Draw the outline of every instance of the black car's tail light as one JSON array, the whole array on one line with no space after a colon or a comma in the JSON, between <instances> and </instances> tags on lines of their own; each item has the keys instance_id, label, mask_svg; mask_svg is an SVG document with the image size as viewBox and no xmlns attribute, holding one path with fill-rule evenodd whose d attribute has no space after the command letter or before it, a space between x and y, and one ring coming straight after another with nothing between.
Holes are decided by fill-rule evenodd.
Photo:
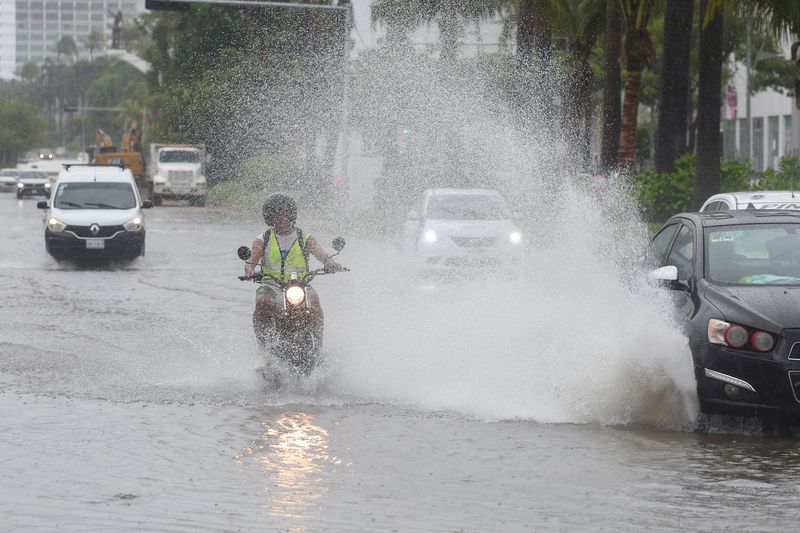
<instances>
[{"instance_id":1,"label":"black car's tail light","mask_svg":"<svg viewBox=\"0 0 800 533\"><path fill-rule=\"evenodd\" d=\"M773 336L769 333L762 331L756 331L751 338L751 344L755 350L763 353L771 351L775 345L775 341Z\"/></svg>"},{"instance_id":2,"label":"black car's tail light","mask_svg":"<svg viewBox=\"0 0 800 533\"><path fill-rule=\"evenodd\" d=\"M771 351L775 348L776 342L776 336L771 333L735 323L730 323L716 319L710 319L708 326L708 341L717 344L721 344L733 349L747 351L755 351L761 353L766 353Z\"/></svg>"},{"instance_id":3,"label":"black car's tail light","mask_svg":"<svg viewBox=\"0 0 800 533\"><path fill-rule=\"evenodd\" d=\"M737 324L731 324L724 330L723 337L727 345L736 348L741 348L746 345L750 337L750 336L746 328Z\"/></svg>"}]
</instances>

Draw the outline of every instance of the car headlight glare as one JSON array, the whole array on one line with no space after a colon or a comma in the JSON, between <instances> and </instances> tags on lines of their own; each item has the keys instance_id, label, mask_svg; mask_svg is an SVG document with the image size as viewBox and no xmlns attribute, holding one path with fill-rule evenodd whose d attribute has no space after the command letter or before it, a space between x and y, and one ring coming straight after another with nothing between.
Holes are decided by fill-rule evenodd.
<instances>
[{"instance_id":1,"label":"car headlight glare","mask_svg":"<svg viewBox=\"0 0 800 533\"><path fill-rule=\"evenodd\" d=\"M24 184L20 182L17 185L17 187L21 189L24 188Z\"/></svg>"},{"instance_id":2,"label":"car headlight glare","mask_svg":"<svg viewBox=\"0 0 800 533\"><path fill-rule=\"evenodd\" d=\"M305 297L305 290L301 287L297 285L293 285L287 288L285 293L288 303L292 305L299 305L304 301Z\"/></svg>"},{"instance_id":3,"label":"car headlight glare","mask_svg":"<svg viewBox=\"0 0 800 533\"><path fill-rule=\"evenodd\" d=\"M45 183L44 186L44 187L49 189L51 186L52 185L48 182L49 183Z\"/></svg>"},{"instance_id":4,"label":"car headlight glare","mask_svg":"<svg viewBox=\"0 0 800 533\"><path fill-rule=\"evenodd\" d=\"M128 231L140 231L143 226L143 221L141 217L136 217L131 220L122 226Z\"/></svg>"},{"instance_id":5,"label":"car headlight glare","mask_svg":"<svg viewBox=\"0 0 800 533\"><path fill-rule=\"evenodd\" d=\"M433 230L428 229L430 230L425 231L423 235L424 240L427 242L432 243L437 241L438 237L437 233Z\"/></svg>"},{"instance_id":6,"label":"car headlight glare","mask_svg":"<svg viewBox=\"0 0 800 533\"><path fill-rule=\"evenodd\" d=\"M509 239L512 244L519 244L522 240L522 235L519 231L514 231L509 234Z\"/></svg>"},{"instance_id":7,"label":"car headlight glare","mask_svg":"<svg viewBox=\"0 0 800 533\"><path fill-rule=\"evenodd\" d=\"M50 231L55 232L61 232L65 230L66 224L52 217L48 219L47 226Z\"/></svg>"}]
</instances>

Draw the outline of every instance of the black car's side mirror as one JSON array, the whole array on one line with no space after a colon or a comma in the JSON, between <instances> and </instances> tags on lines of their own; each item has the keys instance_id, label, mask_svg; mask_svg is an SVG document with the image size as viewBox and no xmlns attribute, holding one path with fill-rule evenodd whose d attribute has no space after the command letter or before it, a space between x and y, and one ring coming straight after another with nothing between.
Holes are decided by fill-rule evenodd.
<instances>
[{"instance_id":1,"label":"black car's side mirror","mask_svg":"<svg viewBox=\"0 0 800 533\"><path fill-rule=\"evenodd\" d=\"M243 260L248 260L251 256L251 250L246 246L242 246L238 248L237 253L238 257Z\"/></svg>"},{"instance_id":2,"label":"black car's side mirror","mask_svg":"<svg viewBox=\"0 0 800 533\"><path fill-rule=\"evenodd\" d=\"M49 207L49 206L47 201L39 201L37 204L37 208L40 209L48 209Z\"/></svg>"},{"instance_id":3,"label":"black car's side mirror","mask_svg":"<svg viewBox=\"0 0 800 533\"><path fill-rule=\"evenodd\" d=\"M337 237L333 240L332 245L333 249L337 252L340 252L345 246L345 240L341 237Z\"/></svg>"}]
</instances>

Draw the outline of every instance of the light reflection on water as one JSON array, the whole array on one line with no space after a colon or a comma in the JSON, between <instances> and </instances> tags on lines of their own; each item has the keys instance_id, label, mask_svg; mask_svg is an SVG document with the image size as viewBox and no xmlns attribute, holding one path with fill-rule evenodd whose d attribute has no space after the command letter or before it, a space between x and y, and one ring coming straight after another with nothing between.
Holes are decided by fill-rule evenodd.
<instances>
[{"instance_id":1,"label":"light reflection on water","mask_svg":"<svg viewBox=\"0 0 800 533\"><path fill-rule=\"evenodd\" d=\"M329 434L326 429L314 423L315 416L309 412L282 413L274 419L264 420L260 423L261 436L250 444L236 460L242 464L249 463L255 465L269 476L271 483L264 488L265 501L264 508L269 516L306 522L310 519L319 518L320 503L327 491L325 465L338 464L339 460L329 455ZM305 531L306 526L296 522L289 531Z\"/></svg>"}]
</instances>

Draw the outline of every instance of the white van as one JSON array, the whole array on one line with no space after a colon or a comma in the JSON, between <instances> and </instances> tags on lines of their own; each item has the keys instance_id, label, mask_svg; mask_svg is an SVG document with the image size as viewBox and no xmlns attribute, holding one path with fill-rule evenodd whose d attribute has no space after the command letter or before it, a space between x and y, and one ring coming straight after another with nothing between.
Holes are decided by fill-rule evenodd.
<instances>
[{"instance_id":1,"label":"white van","mask_svg":"<svg viewBox=\"0 0 800 533\"><path fill-rule=\"evenodd\" d=\"M100 165L65 165L52 188L50 201L39 202L38 207L45 210L45 242L47 252L57 260L68 259L108 258L132 260L145 254L145 219L142 209L152 207L151 201L142 202L131 171L120 166Z\"/></svg>"}]
</instances>

